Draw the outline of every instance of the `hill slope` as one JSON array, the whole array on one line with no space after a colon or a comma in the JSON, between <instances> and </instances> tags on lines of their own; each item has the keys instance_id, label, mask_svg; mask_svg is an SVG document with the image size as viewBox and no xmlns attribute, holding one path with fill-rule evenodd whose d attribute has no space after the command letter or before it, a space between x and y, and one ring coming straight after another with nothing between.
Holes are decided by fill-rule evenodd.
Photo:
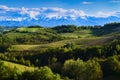
<instances>
[{"instance_id":1,"label":"hill slope","mask_svg":"<svg viewBox=\"0 0 120 80\"><path fill-rule=\"evenodd\" d=\"M5 66L7 66L11 68L16 68L21 72L27 71L25 70L31 71L35 69L34 67L29 67L24 65L11 62L1 60L3 61Z\"/></svg>"}]
</instances>

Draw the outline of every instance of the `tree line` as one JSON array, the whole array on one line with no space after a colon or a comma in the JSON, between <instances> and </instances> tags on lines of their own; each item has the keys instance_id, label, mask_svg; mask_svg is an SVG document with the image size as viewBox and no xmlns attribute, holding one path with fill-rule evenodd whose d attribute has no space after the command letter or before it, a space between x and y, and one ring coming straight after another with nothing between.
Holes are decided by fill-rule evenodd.
<instances>
[{"instance_id":1,"label":"tree line","mask_svg":"<svg viewBox=\"0 0 120 80\"><path fill-rule=\"evenodd\" d=\"M17 63L29 66L34 66L38 67L47 66L51 68L53 72L58 73L63 76L65 77L66 76L71 79L79 80L81 78L81 79L82 80L101 80L102 78L103 77L113 75L119 75L120 73L120 54L120 40L114 40L114 41L105 45L101 46L95 46L84 48L79 47L72 43L67 44L60 48L51 48L47 50L44 52L39 52L39 51L35 53L27 53L29 52L18 53L18 54L13 52L11 53L0 55L0 59ZM85 79L87 78L87 76L91 76L91 78L88 77L89 79ZM82 73L81 71L82 67L84 69ZM96 72L89 71L91 70L96 71ZM77 73L81 75L79 75L75 74ZM96 73L95 74L91 74L94 73ZM95 75L96 75L98 76L96 77ZM83 76L82 79L81 76L82 76ZM79 71L80 69L80 73ZM91 73L89 72L93 72ZM99 70L96 70L97 69ZM70 72L72 73L69 73Z\"/></svg>"}]
</instances>

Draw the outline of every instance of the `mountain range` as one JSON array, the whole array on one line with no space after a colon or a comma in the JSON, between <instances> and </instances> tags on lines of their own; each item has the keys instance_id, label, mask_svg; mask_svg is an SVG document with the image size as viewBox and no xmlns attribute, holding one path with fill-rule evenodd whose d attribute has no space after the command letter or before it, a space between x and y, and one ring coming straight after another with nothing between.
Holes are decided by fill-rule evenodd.
<instances>
[{"instance_id":1,"label":"mountain range","mask_svg":"<svg viewBox=\"0 0 120 80\"><path fill-rule=\"evenodd\" d=\"M20 8L16 8L8 7L4 5L0 5L0 26L22 26L39 25L49 27L55 26L58 25L66 25L68 24L80 26L84 25L85 26L89 25L93 26L94 25L102 25L106 23L116 22L120 22L120 12L114 12L110 14L104 13L103 12L99 12L99 14L95 15L89 15L84 12L85 11L79 10L70 9L54 8L44 8L46 7L40 8L23 8L25 7Z\"/></svg>"}]
</instances>

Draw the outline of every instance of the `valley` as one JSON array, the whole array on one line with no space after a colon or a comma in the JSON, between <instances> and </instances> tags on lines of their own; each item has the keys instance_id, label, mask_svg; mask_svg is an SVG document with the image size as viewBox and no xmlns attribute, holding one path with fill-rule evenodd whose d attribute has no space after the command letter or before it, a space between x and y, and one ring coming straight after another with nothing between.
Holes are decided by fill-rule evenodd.
<instances>
[{"instance_id":1,"label":"valley","mask_svg":"<svg viewBox=\"0 0 120 80\"><path fill-rule=\"evenodd\" d=\"M119 27L120 29L120 23L109 23L102 26L82 26L68 25L64 25L52 27L33 26L19 27L15 28L13 27L9 28L5 27L1 27L0 30L1 31L0 38L0 66L1 64L0 70L2 71L3 68L5 68L5 73L0 72L0 74L7 76L5 77L0 78L2 80L7 79L11 80L15 80L16 77L21 80L25 79L28 80L32 80L32 79L36 80L40 79L41 80L48 78L45 80L80 80L115 80L113 79L119 80L120 68L120 32ZM13 71L13 75L8 73ZM41 76L42 74L44 77L43 79ZM45 72L43 71L46 70Z\"/></svg>"}]
</instances>

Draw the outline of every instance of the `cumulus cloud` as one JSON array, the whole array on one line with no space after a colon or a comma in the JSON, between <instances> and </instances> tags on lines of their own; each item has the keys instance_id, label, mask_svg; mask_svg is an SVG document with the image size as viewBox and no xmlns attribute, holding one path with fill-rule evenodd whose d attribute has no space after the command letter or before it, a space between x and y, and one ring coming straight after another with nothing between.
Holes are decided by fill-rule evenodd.
<instances>
[{"instance_id":1,"label":"cumulus cloud","mask_svg":"<svg viewBox=\"0 0 120 80\"><path fill-rule=\"evenodd\" d=\"M87 5L88 4L92 4L92 2L83 1L82 4Z\"/></svg>"}]
</instances>

